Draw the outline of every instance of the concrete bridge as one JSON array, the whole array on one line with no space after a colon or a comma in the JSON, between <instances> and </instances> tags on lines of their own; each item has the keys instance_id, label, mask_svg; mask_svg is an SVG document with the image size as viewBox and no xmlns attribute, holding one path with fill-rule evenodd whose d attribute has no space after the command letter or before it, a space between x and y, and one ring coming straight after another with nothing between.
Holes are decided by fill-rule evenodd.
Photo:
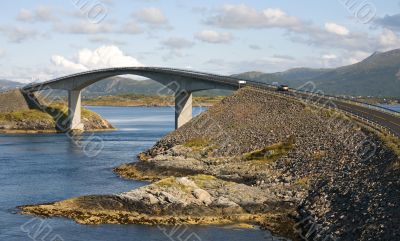
<instances>
[{"instance_id":1,"label":"concrete bridge","mask_svg":"<svg viewBox=\"0 0 400 241\"><path fill-rule=\"evenodd\" d=\"M113 76L130 74L146 77L154 80L160 83L175 94L175 127L178 128L188 122L192 117L192 93L197 91L213 89L222 89L235 90L240 87L240 83L244 80L229 76L224 76L207 73L186 70L166 68L146 67L128 67L124 68L114 68L97 70L80 73L59 78L41 83L27 85L21 89L29 93L49 89L68 90L69 122L69 126L70 130L82 130L83 126L81 122L81 93L84 88L99 81ZM389 133L400 138L400 113L377 106L374 106L337 97L292 89L286 92L279 92L280 94L315 104L319 105L325 108L331 108L339 110L369 124L384 130ZM276 86L256 81L246 81L246 85L265 90L276 92Z\"/></svg>"},{"instance_id":2,"label":"concrete bridge","mask_svg":"<svg viewBox=\"0 0 400 241\"><path fill-rule=\"evenodd\" d=\"M198 72L175 69L163 68L141 67L128 67L126 68L114 68L97 70L80 73L67 76L41 83L33 84L28 85L22 88L24 92L33 92L51 89L64 90L68 91L69 130L83 130L84 127L81 121L81 94L83 89L101 80L114 76L131 74L149 78L160 83L175 94L175 128L178 128L192 119L192 93L198 91L214 89L221 89L234 90L239 87L238 81L233 78Z\"/></svg>"}]
</instances>

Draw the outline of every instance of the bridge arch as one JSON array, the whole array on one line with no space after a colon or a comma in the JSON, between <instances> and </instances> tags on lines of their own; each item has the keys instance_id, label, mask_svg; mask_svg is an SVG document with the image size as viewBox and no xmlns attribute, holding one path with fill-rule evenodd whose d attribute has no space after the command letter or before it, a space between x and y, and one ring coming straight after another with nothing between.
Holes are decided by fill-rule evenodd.
<instances>
[{"instance_id":1,"label":"bridge arch","mask_svg":"<svg viewBox=\"0 0 400 241\"><path fill-rule=\"evenodd\" d=\"M158 82L174 93L175 97L175 128L177 129L192 119L192 93L197 91L215 89L221 89L234 90L238 88L238 82L228 77L221 76L199 72L185 70L165 68L141 67L129 67L125 68L113 68L96 70L70 75L41 83L26 85L22 90L30 93L47 89L56 89L68 91L68 108L69 130L83 130L84 127L81 121L81 94L83 89L99 81L112 77L122 75L136 75L148 78Z\"/></svg>"}]
</instances>

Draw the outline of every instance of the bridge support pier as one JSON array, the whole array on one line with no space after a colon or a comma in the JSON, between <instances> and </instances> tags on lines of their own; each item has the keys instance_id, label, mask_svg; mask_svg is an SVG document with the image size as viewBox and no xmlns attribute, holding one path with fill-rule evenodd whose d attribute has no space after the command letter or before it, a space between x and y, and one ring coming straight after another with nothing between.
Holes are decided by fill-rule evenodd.
<instances>
[{"instance_id":1,"label":"bridge support pier","mask_svg":"<svg viewBox=\"0 0 400 241\"><path fill-rule=\"evenodd\" d=\"M184 90L185 91L177 91L175 95L175 129L177 129L185 124L192 119L192 93Z\"/></svg>"},{"instance_id":2,"label":"bridge support pier","mask_svg":"<svg viewBox=\"0 0 400 241\"><path fill-rule=\"evenodd\" d=\"M82 131L84 130L84 126L82 122L81 121L81 90L69 90L68 93L68 118L69 122L68 126L69 130L76 131Z\"/></svg>"}]
</instances>

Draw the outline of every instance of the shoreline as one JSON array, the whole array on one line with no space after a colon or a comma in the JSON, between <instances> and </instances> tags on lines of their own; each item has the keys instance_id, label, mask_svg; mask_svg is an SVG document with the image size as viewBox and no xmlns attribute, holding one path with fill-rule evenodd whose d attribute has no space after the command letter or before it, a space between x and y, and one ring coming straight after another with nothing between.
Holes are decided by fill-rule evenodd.
<instances>
[{"instance_id":1,"label":"shoreline","mask_svg":"<svg viewBox=\"0 0 400 241\"><path fill-rule=\"evenodd\" d=\"M68 132L64 132L55 130L0 130L0 134L9 135L13 134L18 135L26 135L45 134L64 134ZM109 132L116 131L119 129L115 128L109 128L105 129L91 129L82 131L81 133L90 133L105 132Z\"/></svg>"},{"instance_id":2,"label":"shoreline","mask_svg":"<svg viewBox=\"0 0 400 241\"><path fill-rule=\"evenodd\" d=\"M89 107L141 107L145 108L160 107L169 107L173 108L176 106L172 105L104 105L102 104L96 105L90 104L92 105L84 105L82 106ZM213 106L213 104L208 104L210 105L193 105L193 107L208 107L208 108Z\"/></svg>"},{"instance_id":3,"label":"shoreline","mask_svg":"<svg viewBox=\"0 0 400 241\"><path fill-rule=\"evenodd\" d=\"M348 117L283 97L265 94L258 90L242 89L236 93L179 129L166 135L151 148L139 154L137 162L120 165L113 170L120 178L151 182L147 185L127 192L107 195L89 195L46 204L19 206L23 214L66 217L83 224L120 223L157 224L227 224L244 223L261 227L281 236L298 240L299 233L306 230L308 225L317 225L323 229L315 231L322 237L342 238L348 234L347 228L363 228L358 235L365 235L365 239L344 239L349 240L368 240L378 237L384 237L389 240L397 231L381 229L375 232L368 231L367 220L371 218L378 224L387 227L398 219L389 215L395 212L390 202L379 202L381 196L396 190L396 184L391 181L394 176L398 176L398 170L392 167L398 158L376 134ZM367 161L358 155L359 143L368 150L374 144L378 151ZM375 204L384 205L380 212L369 211L364 203L356 201L372 197ZM229 139L219 133L218 127L229 133ZM208 121L210 117L220 125L216 126ZM199 125L202 132L194 132ZM343 210L343 205L354 208ZM370 183L380 188L373 189ZM348 216L361 223L353 222ZM345 198L350 191L352 196ZM392 198L393 203L399 201Z\"/></svg>"}]
</instances>

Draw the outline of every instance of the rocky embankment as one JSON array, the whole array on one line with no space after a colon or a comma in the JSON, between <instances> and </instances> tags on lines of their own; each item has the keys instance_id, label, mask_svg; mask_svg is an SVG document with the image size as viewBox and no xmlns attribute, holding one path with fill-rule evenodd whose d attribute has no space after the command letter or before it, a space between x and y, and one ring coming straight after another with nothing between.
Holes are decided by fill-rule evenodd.
<instances>
[{"instance_id":1,"label":"rocky embankment","mask_svg":"<svg viewBox=\"0 0 400 241\"><path fill-rule=\"evenodd\" d=\"M115 223L176 224L180 223L199 224L215 224L244 223L261 226L281 235L294 239L305 237L309 240L396 240L399 236L400 204L399 158L374 133L346 117L333 111L317 108L272 92L265 92L249 88L244 88L203 113L178 130L171 133L158 142L153 148L141 154L138 162L121 166L115 169L122 177L150 181L154 183L126 193L80 197L54 203L21 207L23 213L47 216L65 216L84 224Z\"/></svg>"},{"instance_id":2,"label":"rocky embankment","mask_svg":"<svg viewBox=\"0 0 400 241\"><path fill-rule=\"evenodd\" d=\"M46 100L31 100L27 97L19 90L14 90L3 93L0 93L0 133L30 133L53 132L63 132L67 130L67 125L68 121L67 114L68 109L66 105L62 103L45 104ZM82 122L86 131L92 131L109 130L114 129L110 123L97 114L89 110L82 108Z\"/></svg>"}]
</instances>

